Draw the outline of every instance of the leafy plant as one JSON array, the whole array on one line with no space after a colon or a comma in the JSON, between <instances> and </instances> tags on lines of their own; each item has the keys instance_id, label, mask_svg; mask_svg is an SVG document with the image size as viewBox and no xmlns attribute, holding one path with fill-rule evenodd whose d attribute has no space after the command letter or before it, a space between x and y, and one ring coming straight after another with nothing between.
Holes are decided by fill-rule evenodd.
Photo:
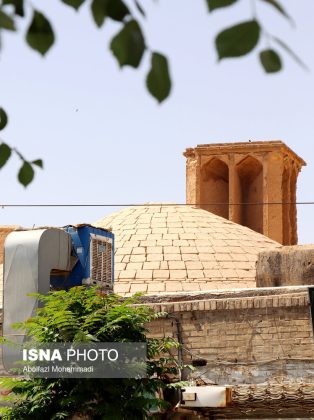
<instances>
[{"instance_id":1,"label":"leafy plant","mask_svg":"<svg viewBox=\"0 0 314 420\"><path fill-rule=\"evenodd\" d=\"M0 143L0 169L6 164L14 152L18 156L22 163L18 173L18 180L22 185L26 187L30 183L31 183L34 177L35 172L34 170L35 166L43 168L43 160L39 159L31 161L26 160L24 156L15 148L10 146L4 142ZM0 131L4 129L8 122L8 118L7 114L3 108L0 108ZM1 22L1 16L0 19Z\"/></svg>"},{"instance_id":2,"label":"leafy plant","mask_svg":"<svg viewBox=\"0 0 314 420\"><path fill-rule=\"evenodd\" d=\"M36 316L16 326L25 330L30 338L38 343L69 342L147 342L147 379L103 379L87 378L81 379L1 378L0 385L11 391L7 398L13 405L2 409L2 419L30 419L34 420L43 418L56 419L70 418L76 414L83 415L93 419L117 420L122 419L133 420L145 419L154 411L167 408L168 404L157 395L166 386L164 379L169 375L177 375L179 367L171 353L171 349L178 347L178 343L171 338L159 339L147 338L146 324L153 319L164 314L155 314L148 306L136 305L136 298L123 299L116 295L105 295L95 288L76 287L66 291L51 292L48 296L36 295L45 306L37 310Z\"/></svg>"}]
</instances>

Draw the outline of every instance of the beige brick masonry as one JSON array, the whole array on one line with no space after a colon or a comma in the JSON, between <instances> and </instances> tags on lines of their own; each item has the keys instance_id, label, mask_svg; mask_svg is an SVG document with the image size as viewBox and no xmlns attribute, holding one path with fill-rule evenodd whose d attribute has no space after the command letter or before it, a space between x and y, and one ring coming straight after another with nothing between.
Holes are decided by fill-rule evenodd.
<instances>
[{"instance_id":1,"label":"beige brick masonry","mask_svg":"<svg viewBox=\"0 0 314 420\"><path fill-rule=\"evenodd\" d=\"M152 262L144 262L143 268L144 270L149 269L153 270L154 269L159 269L160 267L160 262L158 261L154 261Z\"/></svg>"},{"instance_id":2,"label":"beige brick masonry","mask_svg":"<svg viewBox=\"0 0 314 420\"><path fill-rule=\"evenodd\" d=\"M172 280L182 279L186 279L187 275L187 271L185 270L170 270L170 274L169 279Z\"/></svg>"},{"instance_id":3,"label":"beige brick masonry","mask_svg":"<svg viewBox=\"0 0 314 420\"><path fill-rule=\"evenodd\" d=\"M266 237L247 228L200 209L189 206L161 205L132 207L113 214L96 223L94 225L112 229L116 239L115 260L115 290L122 295L139 291L155 294L167 292L184 291L216 290L230 288L255 287L255 265L259 251L278 248L280 245ZM131 283L129 289L125 286L127 282Z\"/></svg>"},{"instance_id":4,"label":"beige brick masonry","mask_svg":"<svg viewBox=\"0 0 314 420\"><path fill-rule=\"evenodd\" d=\"M171 261L171 259L168 263L169 265L169 269L176 270L183 270L181 269L185 270L186 268L186 264L182 261Z\"/></svg>"},{"instance_id":5,"label":"beige brick masonry","mask_svg":"<svg viewBox=\"0 0 314 420\"><path fill-rule=\"evenodd\" d=\"M289 383L306 385L313 382L314 344L308 293L307 288L269 288L265 290L245 290L211 293L180 293L176 294L175 288L179 286L173 282L171 287L166 285L168 294L161 297L145 297L144 303L150 306L157 312L162 311L172 315L168 318L158 318L149 324L150 336L156 338L167 336L177 338L177 328L174 322L175 317L180 323L180 337L182 346L185 350L182 355L184 362L190 364L192 360L205 359L207 363L205 367L196 367L195 378L206 379L218 385L241 383L246 384L250 390L256 389L257 384L266 383L276 385ZM294 393L287 393L288 398L282 397L282 391L276 393L274 405L282 398L285 404L289 404L290 398L294 405L299 391L295 390ZM266 407L264 394L259 394L259 399ZM187 290L192 284L184 283L182 288ZM271 414L264 418L272 418ZM243 408L248 408L246 403ZM281 418L285 418L281 413Z\"/></svg>"}]
</instances>

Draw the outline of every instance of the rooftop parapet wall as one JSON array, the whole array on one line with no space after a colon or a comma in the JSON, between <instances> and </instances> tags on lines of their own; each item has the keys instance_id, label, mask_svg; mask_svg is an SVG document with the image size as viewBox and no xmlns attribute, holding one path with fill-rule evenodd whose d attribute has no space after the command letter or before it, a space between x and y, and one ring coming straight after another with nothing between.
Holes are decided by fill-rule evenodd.
<instances>
[{"instance_id":1,"label":"rooftop parapet wall","mask_svg":"<svg viewBox=\"0 0 314 420\"><path fill-rule=\"evenodd\" d=\"M313 370L314 366L314 344L308 292L307 288L291 288L281 289L279 294L275 288L255 297L242 290L243 296L233 297L232 293L227 292L219 298L189 301L173 302L151 304L156 311L164 311L171 315L168 319L160 319L153 321L150 325L150 334L154 337L172 336L178 339L178 334L176 318L179 324L180 339L183 347L183 358L185 362L190 363L203 359L207 365L198 368L192 375L197 380L218 385L231 384L259 384L269 380L292 381L302 380L306 382L314 382Z\"/></svg>"},{"instance_id":2,"label":"rooftop parapet wall","mask_svg":"<svg viewBox=\"0 0 314 420\"><path fill-rule=\"evenodd\" d=\"M186 199L188 204L197 204L199 207L238 223L246 226L275 240L284 245L293 245L297 243L296 194L296 188L297 176L305 162L281 141L267 141L263 142L249 142L210 144L199 145L195 148L187 148L184 155L187 159L186 164Z\"/></svg>"}]
</instances>

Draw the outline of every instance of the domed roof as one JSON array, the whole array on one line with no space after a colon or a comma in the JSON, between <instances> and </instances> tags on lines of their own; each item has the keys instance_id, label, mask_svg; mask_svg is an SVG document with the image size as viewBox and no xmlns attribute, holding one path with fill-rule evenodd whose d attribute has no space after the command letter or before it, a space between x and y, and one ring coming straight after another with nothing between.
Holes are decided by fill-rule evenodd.
<instances>
[{"instance_id":1,"label":"domed roof","mask_svg":"<svg viewBox=\"0 0 314 420\"><path fill-rule=\"evenodd\" d=\"M111 228L115 236L115 292L121 295L138 292L146 292L150 294L169 292L191 291L255 287L255 265L258 253L265 250L282 246L276 242L248 228L215 215L205 210L195 208L191 206L184 206L164 204L153 204L128 208L113 214L95 223L96 227Z\"/></svg>"}]
</instances>

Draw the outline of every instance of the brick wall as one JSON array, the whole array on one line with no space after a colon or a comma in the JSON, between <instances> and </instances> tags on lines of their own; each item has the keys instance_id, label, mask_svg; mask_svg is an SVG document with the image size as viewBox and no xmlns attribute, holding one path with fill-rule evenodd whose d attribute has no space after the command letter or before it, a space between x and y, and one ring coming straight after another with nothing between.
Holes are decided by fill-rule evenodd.
<instances>
[{"instance_id":1,"label":"brick wall","mask_svg":"<svg viewBox=\"0 0 314 420\"><path fill-rule=\"evenodd\" d=\"M199 359L206 359L207 365L197 370L196 376L219 384L246 383L259 383L281 375L296 379L303 378L314 379L314 345L309 302L307 291L298 293L281 295L217 299L198 301L158 304L153 305L154 309L165 311L176 317L180 322L180 329L183 346L183 355L186 362ZM171 318L155 320L150 326L150 334L155 337L170 336L177 337L175 320Z\"/></svg>"}]
</instances>

